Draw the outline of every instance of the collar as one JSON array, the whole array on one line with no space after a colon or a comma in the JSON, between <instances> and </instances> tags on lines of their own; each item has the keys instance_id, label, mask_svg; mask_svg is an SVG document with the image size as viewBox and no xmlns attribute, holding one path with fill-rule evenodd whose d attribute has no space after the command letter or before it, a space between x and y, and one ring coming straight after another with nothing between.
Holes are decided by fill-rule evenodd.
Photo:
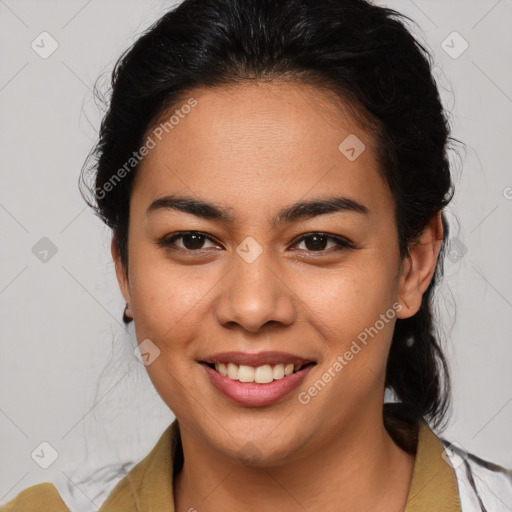
<instances>
[{"instance_id":1,"label":"collar","mask_svg":"<svg viewBox=\"0 0 512 512\"><path fill-rule=\"evenodd\" d=\"M406 506L405 512L423 512L427 510L441 510L445 512L461 512L461 507L456 476L454 470L448 462L448 457L443 458L444 448L443 444L426 423L419 421L418 441L412 479Z\"/></svg>"}]
</instances>

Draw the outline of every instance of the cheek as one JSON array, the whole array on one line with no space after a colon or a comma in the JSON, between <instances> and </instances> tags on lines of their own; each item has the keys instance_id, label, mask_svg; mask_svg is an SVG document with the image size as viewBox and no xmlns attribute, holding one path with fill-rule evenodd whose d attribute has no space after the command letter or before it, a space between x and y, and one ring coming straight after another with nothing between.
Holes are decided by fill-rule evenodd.
<instances>
[{"instance_id":1,"label":"cheek","mask_svg":"<svg viewBox=\"0 0 512 512\"><path fill-rule=\"evenodd\" d=\"M207 313L208 290L212 288L215 280L211 269L198 272L198 267L179 267L168 262L159 262L153 257L150 261L141 257L133 257L134 285L132 291L132 298L135 321L136 337L139 343L148 338L158 348L159 356L145 368L155 388L164 401L174 411L181 411L184 416L189 409L194 411L194 405L185 384L197 364L191 358L190 352L194 342L201 335L202 321Z\"/></svg>"},{"instance_id":2,"label":"cheek","mask_svg":"<svg viewBox=\"0 0 512 512\"><path fill-rule=\"evenodd\" d=\"M320 373L316 374L316 379L329 383L325 385L326 392L318 392L324 389L323 385L314 384L304 390L306 399L318 396L315 406L321 409L331 403L340 403L344 406L333 416L333 420L358 409L361 403L365 403L372 397L379 397L384 380L388 354L396 317L393 294L393 276L381 265L377 264L372 267L368 265L347 267L326 279L318 290L318 280L312 279L303 281L301 297L307 297L308 319L324 343L324 359ZM313 294L307 292L317 282L317 291Z\"/></svg>"},{"instance_id":3,"label":"cheek","mask_svg":"<svg viewBox=\"0 0 512 512\"><path fill-rule=\"evenodd\" d=\"M186 335L186 331L196 328L198 324L197 318L204 317L209 292L221 277L213 268L206 265L202 267L181 265L174 263L160 255L156 258L154 252L140 250L133 258L130 264L133 278L131 292L134 314L137 326L141 336L158 339L163 343L167 338L182 339ZM178 330L182 335L177 337Z\"/></svg>"},{"instance_id":4,"label":"cheek","mask_svg":"<svg viewBox=\"0 0 512 512\"><path fill-rule=\"evenodd\" d=\"M384 259L377 252L369 251L357 261L354 257L354 262L326 272L305 273L301 278L297 292L308 307L309 321L324 341L327 368L342 356L343 372L348 380L354 378L362 385L364 378L382 374L385 366L396 317L395 281L393 268L390 262L392 258Z\"/></svg>"},{"instance_id":5,"label":"cheek","mask_svg":"<svg viewBox=\"0 0 512 512\"><path fill-rule=\"evenodd\" d=\"M304 272L295 284L304 302L312 310L331 324L342 326L366 324L369 320L373 322L392 305L395 299L396 287L393 267L383 258L369 253L359 258L333 269Z\"/></svg>"}]
</instances>

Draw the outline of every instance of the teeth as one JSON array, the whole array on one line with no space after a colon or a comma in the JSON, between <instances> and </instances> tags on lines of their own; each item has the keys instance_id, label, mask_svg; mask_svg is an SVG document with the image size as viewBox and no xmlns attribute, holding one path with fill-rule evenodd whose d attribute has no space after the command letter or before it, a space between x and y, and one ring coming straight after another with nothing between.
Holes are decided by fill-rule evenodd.
<instances>
[{"instance_id":1,"label":"teeth","mask_svg":"<svg viewBox=\"0 0 512 512\"><path fill-rule=\"evenodd\" d=\"M287 364L284 368L284 372L285 376L290 375L294 370L294 365L292 364Z\"/></svg>"},{"instance_id":2,"label":"teeth","mask_svg":"<svg viewBox=\"0 0 512 512\"><path fill-rule=\"evenodd\" d=\"M215 363L215 368L220 374L233 380L237 380L241 382L251 383L254 382L263 384L272 382L273 380L277 380L289 375L301 369L303 365L296 366L293 364L282 364L270 365L268 364L256 367L241 365L240 366L230 362L229 364L221 363Z\"/></svg>"}]
</instances>

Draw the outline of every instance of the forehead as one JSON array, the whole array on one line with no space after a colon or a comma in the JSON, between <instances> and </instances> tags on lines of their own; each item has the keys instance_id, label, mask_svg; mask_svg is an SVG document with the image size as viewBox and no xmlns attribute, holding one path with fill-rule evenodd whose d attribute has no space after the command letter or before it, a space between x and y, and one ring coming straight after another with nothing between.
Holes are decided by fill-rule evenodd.
<instances>
[{"instance_id":1,"label":"forehead","mask_svg":"<svg viewBox=\"0 0 512 512\"><path fill-rule=\"evenodd\" d=\"M309 195L317 197L323 193L339 193L367 203L389 199L390 192L379 174L373 135L358 121L349 105L335 100L322 90L310 85L283 82L259 83L194 90L161 119L148 133L154 140L155 144L140 166L132 194L148 203L163 195L180 191L205 198L209 197L234 208L256 209L264 204L287 203ZM196 102L193 108L181 108L191 97ZM173 123L163 124L174 115Z\"/></svg>"}]
</instances>

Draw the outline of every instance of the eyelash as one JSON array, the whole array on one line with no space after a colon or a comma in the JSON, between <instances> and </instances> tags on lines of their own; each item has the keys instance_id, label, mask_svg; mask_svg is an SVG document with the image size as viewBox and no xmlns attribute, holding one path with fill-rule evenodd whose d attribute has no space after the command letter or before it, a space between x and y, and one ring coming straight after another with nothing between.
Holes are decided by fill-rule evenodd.
<instances>
[{"instance_id":1,"label":"eyelash","mask_svg":"<svg viewBox=\"0 0 512 512\"><path fill-rule=\"evenodd\" d=\"M186 235L191 234L201 235L213 243L217 243L214 239L205 233L198 231L184 231L175 233L171 236L167 236L159 240L156 244L162 247L189 253L199 253L209 249L199 249L195 250L178 247L173 247L174 242ZM352 243L345 239L321 232L311 232L303 235L298 239L297 239L293 245L296 245L302 242L306 239L313 236L318 235L327 237L327 239L335 242L338 247L334 247L334 252L350 249L356 249L356 246ZM312 253L331 253L333 251L328 249L324 249L316 251L304 249L300 249Z\"/></svg>"}]
</instances>

